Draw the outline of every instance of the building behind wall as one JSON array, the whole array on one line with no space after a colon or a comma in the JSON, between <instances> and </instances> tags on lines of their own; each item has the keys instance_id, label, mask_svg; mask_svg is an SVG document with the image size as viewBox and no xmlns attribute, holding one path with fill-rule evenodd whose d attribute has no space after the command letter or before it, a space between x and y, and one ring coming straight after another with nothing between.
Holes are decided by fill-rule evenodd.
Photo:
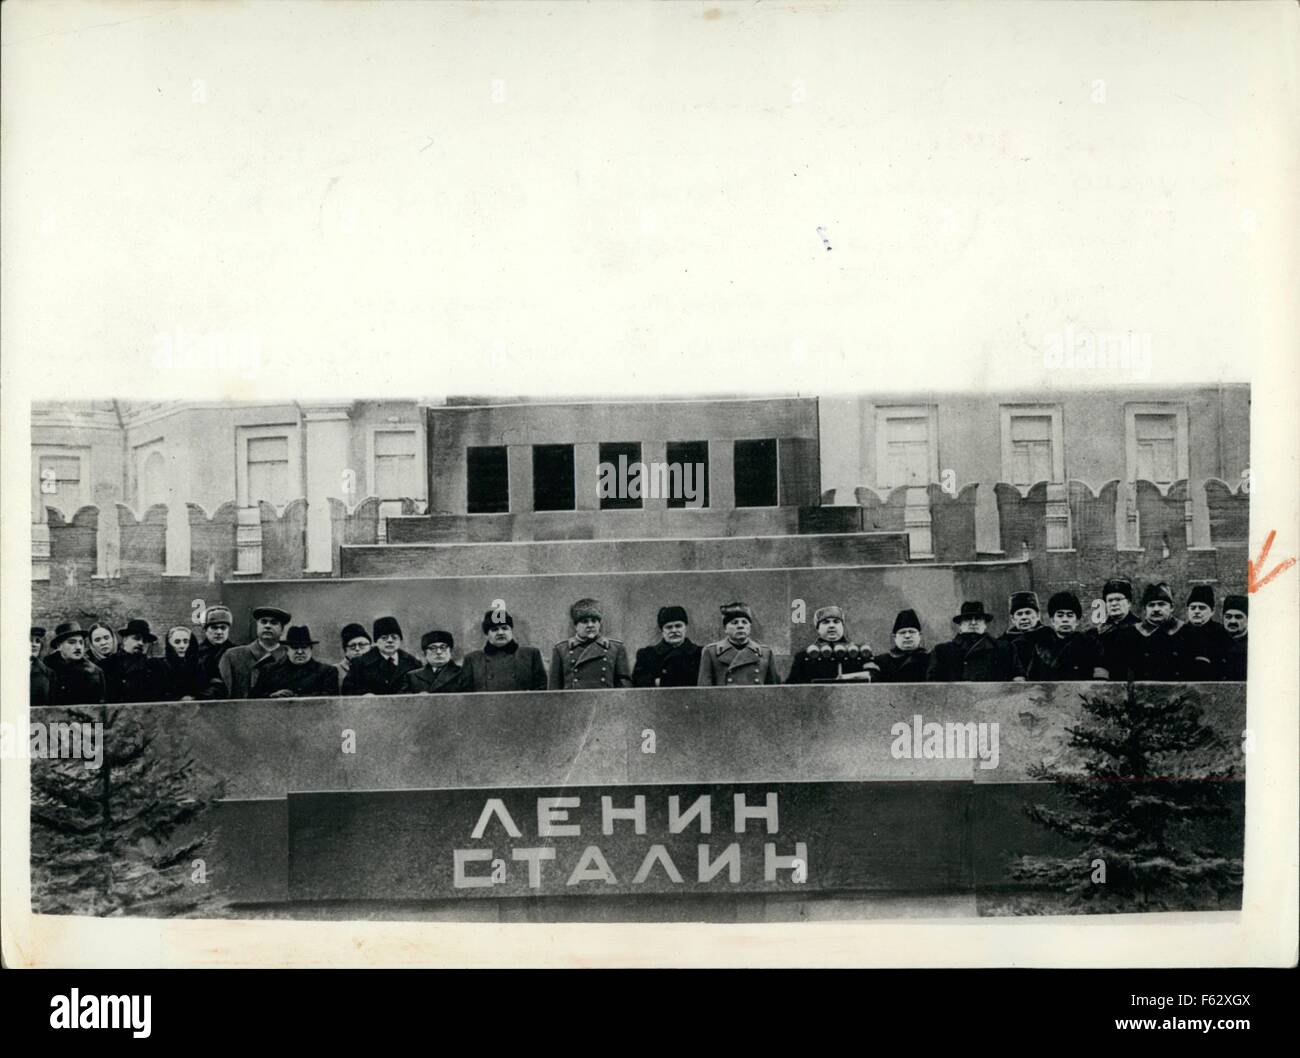
<instances>
[{"instance_id":1,"label":"building behind wall","mask_svg":"<svg viewBox=\"0 0 1300 1058\"><path fill-rule=\"evenodd\" d=\"M1047 482L1048 548L1071 546L1067 483L1081 481L1094 491L1117 480L1116 546L1135 546L1140 533L1134 483L1143 478L1164 491L1180 479L1188 482L1188 544L1209 545L1211 520L1203 484L1212 477L1237 487L1249 465L1249 387L1237 385L1174 389L1103 389L1047 395L934 394L628 401L426 400L258 404L92 402L35 405L32 414L33 520L42 523L50 506L68 519L85 504L108 510L120 502L141 516L152 506L196 504L210 514L225 503L251 513L264 501L281 510L299 497L307 500L308 569L330 571L329 501L353 507L366 496L426 517L423 539L448 541L776 535L800 531L799 512L824 503L846 508L891 500L900 506L914 561L935 554L934 489L955 496L974 484L975 554L998 555L1006 551L999 527L997 483L1026 492L1036 482ZM597 486L600 464L623 461L702 463L707 493L699 509L667 496L601 498Z\"/></svg>"}]
</instances>

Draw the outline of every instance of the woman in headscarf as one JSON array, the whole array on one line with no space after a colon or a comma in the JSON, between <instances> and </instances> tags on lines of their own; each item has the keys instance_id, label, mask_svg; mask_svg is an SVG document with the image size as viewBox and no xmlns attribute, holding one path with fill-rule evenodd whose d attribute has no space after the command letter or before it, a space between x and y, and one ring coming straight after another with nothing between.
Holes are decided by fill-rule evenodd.
<instances>
[{"instance_id":1,"label":"woman in headscarf","mask_svg":"<svg viewBox=\"0 0 1300 1058\"><path fill-rule=\"evenodd\" d=\"M106 624L100 623L95 623L90 628L88 636L89 644L86 658L102 668L106 660L116 654L118 649L118 638L116 632Z\"/></svg>"},{"instance_id":2,"label":"woman in headscarf","mask_svg":"<svg viewBox=\"0 0 1300 1058\"><path fill-rule=\"evenodd\" d=\"M163 683L165 687L165 700L174 701L194 700L199 695L197 654L192 645L193 634L189 626L177 625L169 629L165 637L165 652L163 662Z\"/></svg>"}]
</instances>

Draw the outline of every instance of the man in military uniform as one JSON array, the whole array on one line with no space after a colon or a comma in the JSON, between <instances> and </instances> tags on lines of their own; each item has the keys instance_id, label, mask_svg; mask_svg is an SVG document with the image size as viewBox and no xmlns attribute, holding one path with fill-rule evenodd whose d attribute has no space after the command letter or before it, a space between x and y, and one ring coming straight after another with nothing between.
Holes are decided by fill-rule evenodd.
<instances>
[{"instance_id":1,"label":"man in military uniform","mask_svg":"<svg viewBox=\"0 0 1300 1058\"><path fill-rule=\"evenodd\" d=\"M1181 661L1181 678L1190 681L1208 681L1224 679L1231 636L1220 623L1213 619L1215 602L1213 589L1209 584L1195 585L1189 594L1187 609L1187 621L1178 631L1179 642L1178 649Z\"/></svg>"},{"instance_id":2,"label":"man in military uniform","mask_svg":"<svg viewBox=\"0 0 1300 1058\"><path fill-rule=\"evenodd\" d=\"M815 610L813 623L817 633L817 639L805 649L794 654L786 684L806 684L831 681L868 681L880 671L869 648L846 641L844 614L839 606L827 606Z\"/></svg>"},{"instance_id":3,"label":"man in military uniform","mask_svg":"<svg viewBox=\"0 0 1300 1058\"><path fill-rule=\"evenodd\" d=\"M343 655L342 660L335 666L338 676L339 693L341 694L343 684L350 670L351 663L371 649L373 640L362 624L353 622L345 625L340 632L340 643Z\"/></svg>"},{"instance_id":4,"label":"man in military uniform","mask_svg":"<svg viewBox=\"0 0 1300 1058\"><path fill-rule=\"evenodd\" d=\"M1229 636L1223 679L1243 682L1247 679L1248 627L1248 596L1235 594L1226 596L1223 605L1223 625Z\"/></svg>"},{"instance_id":5,"label":"man in military uniform","mask_svg":"<svg viewBox=\"0 0 1300 1058\"><path fill-rule=\"evenodd\" d=\"M32 626L30 630L30 648L29 705L44 705L48 703L51 688L52 674L50 670L41 659L40 655L46 630L42 627Z\"/></svg>"},{"instance_id":6,"label":"man in military uniform","mask_svg":"<svg viewBox=\"0 0 1300 1058\"><path fill-rule=\"evenodd\" d=\"M632 673L633 687L676 687L697 685L700 665L701 647L688 638L689 617L686 610L679 606L660 607L657 618L662 638L657 644L638 649Z\"/></svg>"},{"instance_id":7,"label":"man in military uniform","mask_svg":"<svg viewBox=\"0 0 1300 1058\"><path fill-rule=\"evenodd\" d=\"M464 659L464 691L471 692L547 690L547 674L540 652L537 648L518 644L514 636L512 615L504 609L494 608L485 613L481 626L486 639L483 649L472 652Z\"/></svg>"},{"instance_id":8,"label":"man in military uniform","mask_svg":"<svg viewBox=\"0 0 1300 1058\"><path fill-rule=\"evenodd\" d=\"M337 694L337 671L334 666L313 659L313 647L319 642L311 638L309 626L290 626L283 641L287 653L280 660L260 669L252 694L253 698L278 698L331 697Z\"/></svg>"},{"instance_id":9,"label":"man in military uniform","mask_svg":"<svg viewBox=\"0 0 1300 1058\"><path fill-rule=\"evenodd\" d=\"M702 647L698 686L754 686L780 683L772 648L751 641L753 619L752 610L744 602L731 602L720 607L725 638Z\"/></svg>"},{"instance_id":10,"label":"man in military uniform","mask_svg":"<svg viewBox=\"0 0 1300 1058\"><path fill-rule=\"evenodd\" d=\"M590 598L577 601L570 608L570 618L575 634L554 646L549 674L549 690L631 687L631 673L623 642L602 635L603 612L598 601Z\"/></svg>"},{"instance_id":11,"label":"man in military uniform","mask_svg":"<svg viewBox=\"0 0 1300 1058\"><path fill-rule=\"evenodd\" d=\"M206 608L203 624L203 639L198 646L196 664L196 686L201 697L208 699L218 699L227 697L226 689L220 678L220 660L230 648L229 633L233 619L230 609L220 604Z\"/></svg>"},{"instance_id":12,"label":"man in military uniform","mask_svg":"<svg viewBox=\"0 0 1300 1058\"><path fill-rule=\"evenodd\" d=\"M403 634L399 623L393 615L377 618L373 625L373 648L351 661L348 674L342 683L342 693L346 695L390 695L404 693L406 674L421 668L421 662L411 654L402 649Z\"/></svg>"},{"instance_id":13,"label":"man in military uniform","mask_svg":"<svg viewBox=\"0 0 1300 1058\"><path fill-rule=\"evenodd\" d=\"M879 681L893 683L915 683L926 682L931 653L923 647L921 623L915 611L911 609L904 609L897 614L893 627L893 645L890 651L876 659L880 667Z\"/></svg>"},{"instance_id":14,"label":"man in military uniform","mask_svg":"<svg viewBox=\"0 0 1300 1058\"><path fill-rule=\"evenodd\" d=\"M268 666L282 659L286 652L281 642L282 635L291 618L290 614L274 606L262 606L253 609L256 637L253 643L230 647L221 657L218 665L219 675L227 697L234 699L249 698L260 667Z\"/></svg>"},{"instance_id":15,"label":"man in military uniform","mask_svg":"<svg viewBox=\"0 0 1300 1058\"><path fill-rule=\"evenodd\" d=\"M404 689L405 693L459 693L463 688L463 670L452 658L454 638L450 632L439 630L425 632L421 639L421 648L425 661L424 667L406 674Z\"/></svg>"},{"instance_id":16,"label":"man in military uniform","mask_svg":"<svg viewBox=\"0 0 1300 1058\"><path fill-rule=\"evenodd\" d=\"M1111 679L1138 681L1176 681L1181 679L1181 664L1178 633L1183 624L1173 617L1173 599L1169 587L1163 582L1147 585L1141 598L1142 618L1138 623L1116 630L1108 643L1105 663Z\"/></svg>"},{"instance_id":17,"label":"man in military uniform","mask_svg":"<svg viewBox=\"0 0 1300 1058\"><path fill-rule=\"evenodd\" d=\"M958 630L952 641L937 645L931 655L927 678L931 682L991 681L1011 681L1017 674L1013 660L987 632L988 622L994 618L979 601L963 601L959 613L951 619Z\"/></svg>"},{"instance_id":18,"label":"man in military uniform","mask_svg":"<svg viewBox=\"0 0 1300 1058\"><path fill-rule=\"evenodd\" d=\"M1034 591L1014 591L1009 598L1010 626L997 640L1005 655L1004 663L1014 675L1023 674L1027 664L1033 637L1041 628L1038 597Z\"/></svg>"},{"instance_id":19,"label":"man in military uniform","mask_svg":"<svg viewBox=\"0 0 1300 1058\"><path fill-rule=\"evenodd\" d=\"M125 628L118 630L119 646L117 653L106 658L102 666L106 683L107 702L116 703L151 702L167 700L166 679L161 660L147 656L150 646L157 641L157 636L152 633L148 622L142 619L130 618Z\"/></svg>"},{"instance_id":20,"label":"man in military uniform","mask_svg":"<svg viewBox=\"0 0 1300 1058\"><path fill-rule=\"evenodd\" d=\"M86 634L77 622L66 622L56 626L55 633L50 643L52 653L44 660L51 674L51 682L48 705L74 705L104 703L106 695L105 676L99 667L85 657L87 647Z\"/></svg>"},{"instance_id":21,"label":"man in military uniform","mask_svg":"<svg viewBox=\"0 0 1300 1058\"><path fill-rule=\"evenodd\" d=\"M1026 680L1034 682L1065 681L1084 681L1107 678L1108 674L1103 664L1102 650L1098 639L1079 630L1083 610L1077 597L1072 592L1057 592L1050 598L1047 613L1051 625L1028 634L1021 672Z\"/></svg>"}]
</instances>

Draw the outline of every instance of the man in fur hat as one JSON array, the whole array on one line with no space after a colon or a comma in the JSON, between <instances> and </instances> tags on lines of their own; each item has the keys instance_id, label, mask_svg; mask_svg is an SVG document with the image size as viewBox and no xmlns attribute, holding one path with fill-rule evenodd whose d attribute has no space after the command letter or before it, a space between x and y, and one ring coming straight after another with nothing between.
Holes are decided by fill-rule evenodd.
<instances>
[{"instance_id":1,"label":"man in fur hat","mask_svg":"<svg viewBox=\"0 0 1300 1058\"><path fill-rule=\"evenodd\" d=\"M221 657L218 666L221 681L227 697L234 699L249 699L260 668L276 663L286 655L285 647L280 643L283 633L292 616L275 606L261 606L254 609L255 641L249 644L230 647Z\"/></svg>"},{"instance_id":2,"label":"man in fur hat","mask_svg":"<svg viewBox=\"0 0 1300 1058\"><path fill-rule=\"evenodd\" d=\"M404 690L408 693L459 693L463 688L463 669L452 658L454 638L450 632L432 629L421 637L421 650L426 663L419 669L406 674Z\"/></svg>"},{"instance_id":3,"label":"man in fur hat","mask_svg":"<svg viewBox=\"0 0 1300 1058\"><path fill-rule=\"evenodd\" d=\"M1139 681L1176 681L1182 678L1178 632L1182 625L1173 615L1173 597L1167 584L1155 583L1147 586L1141 598L1142 618L1138 623L1117 629L1107 643L1105 662L1111 679Z\"/></svg>"},{"instance_id":4,"label":"man in fur hat","mask_svg":"<svg viewBox=\"0 0 1300 1058\"><path fill-rule=\"evenodd\" d=\"M753 621L752 609L743 602L731 602L720 607L725 638L702 647L698 686L747 686L779 684L780 680L771 647L753 642L751 637Z\"/></svg>"},{"instance_id":5,"label":"man in fur hat","mask_svg":"<svg viewBox=\"0 0 1300 1058\"><path fill-rule=\"evenodd\" d=\"M554 646L549 674L549 690L588 689L632 686L631 673L625 648L622 642L602 635L603 609L597 600L586 598L575 602L569 609L574 635Z\"/></svg>"},{"instance_id":6,"label":"man in fur hat","mask_svg":"<svg viewBox=\"0 0 1300 1058\"><path fill-rule=\"evenodd\" d=\"M503 608L495 607L486 612L481 625L486 640L483 648L466 655L464 663L464 691L473 692L547 690L547 673L538 648L520 645L515 639L513 616Z\"/></svg>"},{"instance_id":7,"label":"man in fur hat","mask_svg":"<svg viewBox=\"0 0 1300 1058\"><path fill-rule=\"evenodd\" d=\"M232 645L229 641L229 634L233 619L231 611L223 605L217 604L206 609L203 622L203 637L197 646L195 684L201 697L208 699L219 699L227 697L226 688L221 681L220 660Z\"/></svg>"},{"instance_id":8,"label":"man in fur hat","mask_svg":"<svg viewBox=\"0 0 1300 1058\"><path fill-rule=\"evenodd\" d=\"M847 642L843 609L837 606L827 606L815 610L813 622L817 633L817 639L806 648L794 654L786 684L805 684L833 681L870 681L880 670L869 647Z\"/></svg>"},{"instance_id":9,"label":"man in fur hat","mask_svg":"<svg viewBox=\"0 0 1300 1058\"><path fill-rule=\"evenodd\" d=\"M661 638L657 644L638 649L632 673L632 684L636 687L670 687L695 686L698 680L702 648L690 640L688 634L689 618L686 610L680 606L667 606L659 609L657 617Z\"/></svg>"},{"instance_id":10,"label":"man in fur hat","mask_svg":"<svg viewBox=\"0 0 1300 1058\"><path fill-rule=\"evenodd\" d=\"M1102 650L1104 667L1109 671L1114 667L1107 655L1116 640L1114 634L1121 629L1137 625L1141 619L1132 612L1133 588L1130 582L1121 578L1113 578L1106 581L1101 592L1105 615L1104 620L1099 624L1094 624L1087 633L1097 639Z\"/></svg>"},{"instance_id":11,"label":"man in fur hat","mask_svg":"<svg viewBox=\"0 0 1300 1058\"><path fill-rule=\"evenodd\" d=\"M1248 599L1246 595L1233 594L1226 597L1223 604L1223 625L1229 637L1225 660L1224 680L1243 681L1247 680L1248 614Z\"/></svg>"},{"instance_id":12,"label":"man in fur hat","mask_svg":"<svg viewBox=\"0 0 1300 1058\"><path fill-rule=\"evenodd\" d=\"M408 673L421 668L421 662L411 654L402 649L403 634L399 623L394 616L384 616L375 620L373 627L374 647L351 662L349 671L342 684L342 694L347 695L389 695L405 693L405 678Z\"/></svg>"},{"instance_id":13,"label":"man in fur hat","mask_svg":"<svg viewBox=\"0 0 1300 1058\"><path fill-rule=\"evenodd\" d=\"M87 642L86 634L76 621L59 624L50 643L51 652L44 660L51 674L48 705L75 705L104 703L106 695L106 686L103 671L86 657Z\"/></svg>"},{"instance_id":14,"label":"man in fur hat","mask_svg":"<svg viewBox=\"0 0 1300 1058\"><path fill-rule=\"evenodd\" d=\"M311 638L309 626L290 626L283 641L287 653L283 658L259 670L258 678L252 694L254 698L332 697L338 693L337 672L334 666L314 659L313 648L319 642Z\"/></svg>"},{"instance_id":15,"label":"man in fur hat","mask_svg":"<svg viewBox=\"0 0 1300 1058\"><path fill-rule=\"evenodd\" d=\"M343 657L335 666L337 672L339 692L341 695L343 683L349 673L352 662L372 649L373 642L370 634L360 623L352 622L343 626L340 632L340 645Z\"/></svg>"},{"instance_id":16,"label":"man in fur hat","mask_svg":"<svg viewBox=\"0 0 1300 1058\"><path fill-rule=\"evenodd\" d=\"M1215 603L1213 588L1209 584L1195 585L1188 594L1187 619L1178 632L1179 641L1178 649L1181 660L1181 678L1191 681L1210 681L1224 679L1228 664L1227 659L1231 637L1222 624L1213 619Z\"/></svg>"},{"instance_id":17,"label":"man in fur hat","mask_svg":"<svg viewBox=\"0 0 1300 1058\"><path fill-rule=\"evenodd\" d=\"M1042 628L1028 636L1022 669L1026 680L1033 682L1066 681L1084 681L1107 678L1108 674L1103 662L1101 646L1097 638L1080 630L1082 608L1077 596L1070 592L1056 592L1049 600L1047 613L1051 626Z\"/></svg>"},{"instance_id":18,"label":"man in fur hat","mask_svg":"<svg viewBox=\"0 0 1300 1058\"><path fill-rule=\"evenodd\" d=\"M1010 681L1017 675L1012 657L987 632L988 624L993 618L980 601L963 601L959 613L952 618L957 632L951 641L937 645L931 655L927 679L934 682L984 681Z\"/></svg>"},{"instance_id":19,"label":"man in fur hat","mask_svg":"<svg viewBox=\"0 0 1300 1058\"><path fill-rule=\"evenodd\" d=\"M1024 674L1033 637L1041 628L1038 596L1032 590L1014 591L1009 598L1009 628L997 641L1005 656L1004 663L1014 675Z\"/></svg>"},{"instance_id":20,"label":"man in fur hat","mask_svg":"<svg viewBox=\"0 0 1300 1058\"><path fill-rule=\"evenodd\" d=\"M921 622L913 609L904 609L897 614L893 627L893 645L888 653L876 658L880 668L879 681L893 683L918 683L926 681L931 653L923 647Z\"/></svg>"}]
</instances>

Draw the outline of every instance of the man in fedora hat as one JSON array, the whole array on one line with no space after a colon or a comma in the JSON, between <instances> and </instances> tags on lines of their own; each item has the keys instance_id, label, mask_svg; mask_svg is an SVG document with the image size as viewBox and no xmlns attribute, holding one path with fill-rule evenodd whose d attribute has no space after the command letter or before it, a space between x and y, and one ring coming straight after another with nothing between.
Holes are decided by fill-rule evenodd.
<instances>
[{"instance_id":1,"label":"man in fedora hat","mask_svg":"<svg viewBox=\"0 0 1300 1058\"><path fill-rule=\"evenodd\" d=\"M148 652L153 643L157 642L157 636L152 633L148 622L138 618L129 618L125 627L117 631L119 645L116 653L106 658L102 664L106 685L107 701L113 703L150 702L167 700L166 676L160 659L150 657Z\"/></svg>"},{"instance_id":2,"label":"man in fedora hat","mask_svg":"<svg viewBox=\"0 0 1300 1058\"><path fill-rule=\"evenodd\" d=\"M49 668L45 665L40 656L46 631L43 627L33 625L30 629L30 649L29 705L44 705L48 703L51 688L52 674Z\"/></svg>"},{"instance_id":3,"label":"man in fedora hat","mask_svg":"<svg viewBox=\"0 0 1300 1058\"><path fill-rule=\"evenodd\" d=\"M721 605L720 609L724 633L723 639L702 647L698 686L750 686L780 684L780 679L771 647L759 644L752 640L753 612L747 604L737 601Z\"/></svg>"},{"instance_id":4,"label":"man in fedora hat","mask_svg":"<svg viewBox=\"0 0 1300 1058\"><path fill-rule=\"evenodd\" d=\"M318 642L312 638L308 625L289 626L282 643L286 650L284 658L259 669L251 698L266 698L332 697L338 693L337 671L333 666L313 659L313 648Z\"/></svg>"},{"instance_id":5,"label":"man in fedora hat","mask_svg":"<svg viewBox=\"0 0 1300 1058\"><path fill-rule=\"evenodd\" d=\"M406 674L421 668L421 662L411 654L402 649L403 634L399 623L394 616L384 616L375 620L372 627L374 647L351 661L341 691L346 695L389 695L405 693L404 686Z\"/></svg>"},{"instance_id":6,"label":"man in fedora hat","mask_svg":"<svg viewBox=\"0 0 1300 1058\"><path fill-rule=\"evenodd\" d=\"M596 599L584 598L571 605L569 614L574 634L554 646L549 673L549 690L575 689L619 688L631 686L631 674L626 651L623 643L602 634L603 608Z\"/></svg>"},{"instance_id":7,"label":"man in fedora hat","mask_svg":"<svg viewBox=\"0 0 1300 1058\"><path fill-rule=\"evenodd\" d=\"M454 647L454 636L445 630L432 630L421 636L421 649L426 663L419 669L407 673L403 690L407 693L457 693L463 690L463 669L452 658Z\"/></svg>"},{"instance_id":8,"label":"man in fedora hat","mask_svg":"<svg viewBox=\"0 0 1300 1058\"><path fill-rule=\"evenodd\" d=\"M261 669L268 667L284 658L286 651L281 642L282 635L291 618L288 612L273 606L260 606L252 610L256 636L252 643L230 647L219 660L218 669L227 698L236 699L250 698Z\"/></svg>"},{"instance_id":9,"label":"man in fedora hat","mask_svg":"<svg viewBox=\"0 0 1300 1058\"><path fill-rule=\"evenodd\" d=\"M1042 628L1030 636L1022 667L1025 679L1034 682L1063 681L1084 681L1108 678L1098 638L1081 631L1082 609L1078 597L1070 592L1061 591L1050 596L1047 610L1050 626Z\"/></svg>"},{"instance_id":10,"label":"man in fedora hat","mask_svg":"<svg viewBox=\"0 0 1300 1058\"><path fill-rule=\"evenodd\" d=\"M1212 681L1226 678L1231 637L1222 624L1213 619L1215 600L1212 586L1207 584L1193 586L1189 594L1187 608L1187 620L1178 631L1178 650L1181 661L1181 678L1190 681Z\"/></svg>"},{"instance_id":11,"label":"man in fedora hat","mask_svg":"<svg viewBox=\"0 0 1300 1058\"><path fill-rule=\"evenodd\" d=\"M1181 679L1182 664L1179 649L1181 641L1177 635L1183 624L1173 616L1173 597L1167 583L1154 583L1147 586L1141 598L1142 617L1139 623L1117 629L1107 644L1106 664L1111 679L1131 681L1177 681Z\"/></svg>"},{"instance_id":12,"label":"man in fedora hat","mask_svg":"<svg viewBox=\"0 0 1300 1058\"><path fill-rule=\"evenodd\" d=\"M1229 637L1225 661L1224 680L1245 681L1247 677L1248 630L1248 596L1239 594L1225 596L1223 604L1223 625Z\"/></svg>"},{"instance_id":13,"label":"man in fedora hat","mask_svg":"<svg viewBox=\"0 0 1300 1058\"><path fill-rule=\"evenodd\" d=\"M207 608L203 618L203 637L197 648L196 663L196 683L200 696L206 699L219 699L227 697L226 689L222 681L219 667L221 659L230 648L229 634L233 619L231 611L223 605L218 604Z\"/></svg>"},{"instance_id":14,"label":"man in fedora hat","mask_svg":"<svg viewBox=\"0 0 1300 1058\"><path fill-rule=\"evenodd\" d=\"M930 652L923 647L921 622L913 609L904 609L897 614L893 627L893 645L888 653L875 658L880 667L879 681L893 683L917 683L926 682L930 656Z\"/></svg>"},{"instance_id":15,"label":"man in fedora hat","mask_svg":"<svg viewBox=\"0 0 1300 1058\"><path fill-rule=\"evenodd\" d=\"M373 645L371 635L361 623L349 622L340 631L340 644L343 656L341 661L335 665L338 676L338 688L341 695L343 684L350 670L352 662L369 651Z\"/></svg>"},{"instance_id":16,"label":"man in fedora hat","mask_svg":"<svg viewBox=\"0 0 1300 1058\"><path fill-rule=\"evenodd\" d=\"M106 695L105 677L101 669L86 657L86 634L76 621L58 624L50 643L51 653L44 659L51 676L48 705L74 705L104 703Z\"/></svg>"},{"instance_id":17,"label":"man in fedora hat","mask_svg":"<svg viewBox=\"0 0 1300 1058\"><path fill-rule=\"evenodd\" d=\"M980 601L963 601L959 613L952 618L957 633L951 641L937 645L932 653L927 678L936 682L980 681L984 682L1012 680L1016 675L1013 658L987 633L988 624L993 618Z\"/></svg>"},{"instance_id":18,"label":"man in fedora hat","mask_svg":"<svg viewBox=\"0 0 1300 1058\"><path fill-rule=\"evenodd\" d=\"M813 625L816 630L816 638L807 648L794 653L790 672L785 682L789 684L806 684L836 681L868 681L880 670L869 647L849 642L846 635L844 612L840 606L824 606L814 612Z\"/></svg>"},{"instance_id":19,"label":"man in fedora hat","mask_svg":"<svg viewBox=\"0 0 1300 1058\"><path fill-rule=\"evenodd\" d=\"M1035 592L1027 590L1012 592L1009 598L1008 608L1010 620L1008 629L996 641L1007 656L1004 660L1014 674L1023 672L1028 660L1031 639L1041 628L1039 599Z\"/></svg>"},{"instance_id":20,"label":"man in fedora hat","mask_svg":"<svg viewBox=\"0 0 1300 1058\"><path fill-rule=\"evenodd\" d=\"M671 687L696 686L699 674L701 647L690 640L688 634L689 618L686 610L679 605L660 607L657 617L661 637L658 643L638 649L632 673L632 682L634 687Z\"/></svg>"},{"instance_id":21,"label":"man in fedora hat","mask_svg":"<svg viewBox=\"0 0 1300 1058\"><path fill-rule=\"evenodd\" d=\"M547 674L539 649L521 645L515 641L512 615L503 608L495 607L486 612L481 624L485 637L484 647L467 655L464 664L464 690L471 692L483 692L541 690L547 690Z\"/></svg>"}]
</instances>

